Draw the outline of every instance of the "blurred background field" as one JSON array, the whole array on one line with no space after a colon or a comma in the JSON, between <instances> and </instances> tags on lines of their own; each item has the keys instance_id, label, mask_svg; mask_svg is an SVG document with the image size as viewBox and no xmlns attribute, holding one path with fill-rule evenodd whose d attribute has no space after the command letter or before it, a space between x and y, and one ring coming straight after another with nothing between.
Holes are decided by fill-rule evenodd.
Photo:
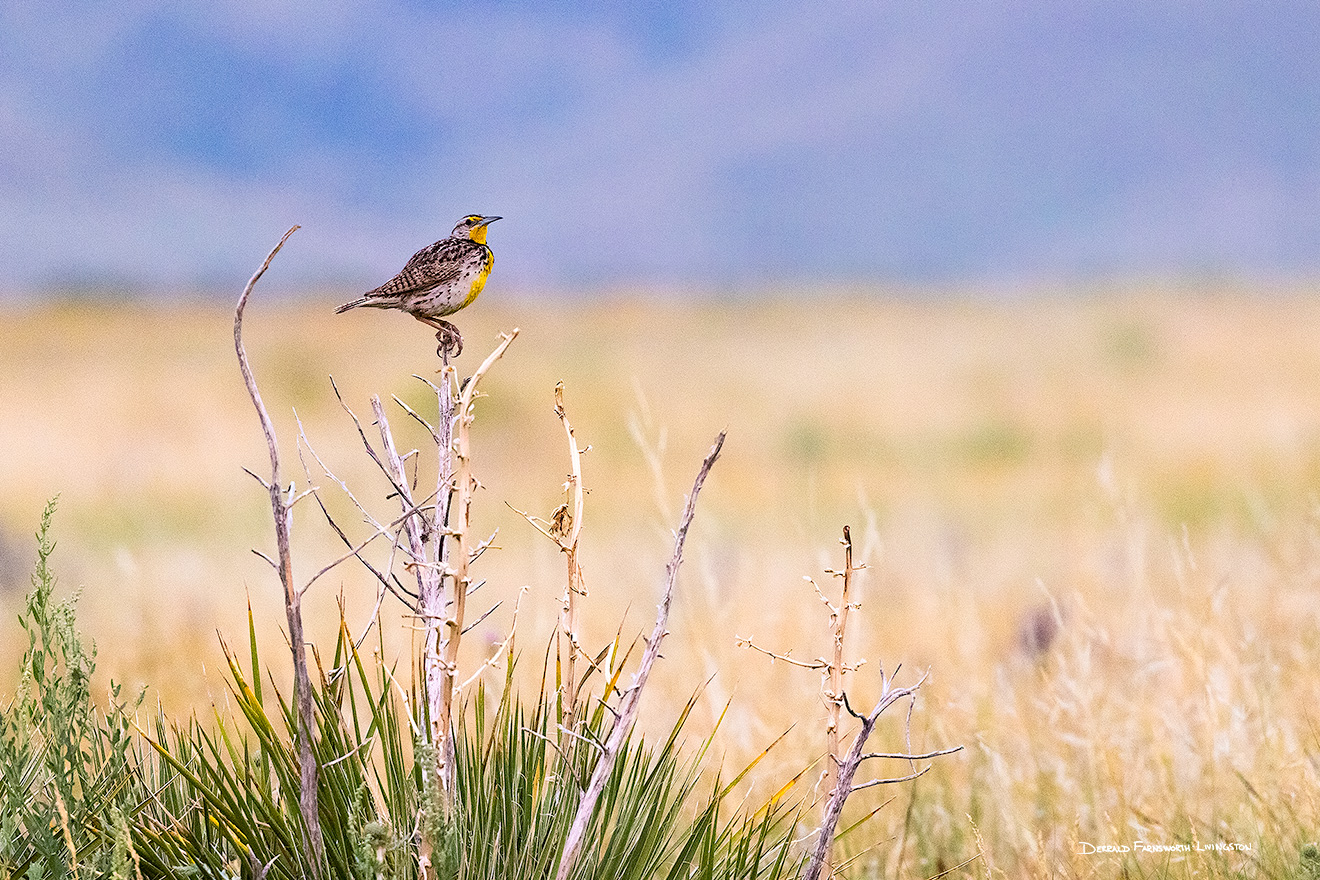
<instances>
[{"instance_id":1,"label":"blurred background field","mask_svg":"<svg viewBox=\"0 0 1320 880\"><path fill-rule=\"evenodd\" d=\"M663 662L643 707L661 724L709 677L692 733L708 728L732 698L718 743L731 765L744 763L795 723L761 773L771 791L824 750L817 677L735 647L736 635L807 659L827 652L825 616L804 575L829 588L842 525L851 524L865 572L851 650L869 660L850 685L860 704L874 691L876 666L932 673L913 717L914 748L966 745L877 816L873 863L927 878L982 850L981 871L1108 873L1116 857L1078 855L1081 843L1213 841L1248 844L1252 852L1189 856L1185 866L1270 864L1266 844L1287 849L1316 828L1316 730L1320 549L1320 302L1311 290L1150 286L987 296L951 293L921 299L877 290L787 291L741 303L609 293L581 300L491 297L463 316L467 373L507 329L523 332L486 380L474 430L479 532L499 531L497 547L479 561L480 606L505 601L465 644L472 664L508 630L513 596L528 584L518 631L528 681L537 674L565 573L557 552L509 507L547 516L561 499L568 459L551 392L560 380L584 455L587 645L649 627L683 494L717 430L729 429L725 452L702 496ZM86 298L6 311L0 324L0 497L3 684L9 692L25 638L14 622L34 554L31 537L45 499L59 493L57 569L67 590L79 589L81 626L98 643L100 676L140 685L174 712L224 699L216 630L240 642L250 597L265 641L277 641L282 617L274 574L248 548L271 545L267 499L241 468L266 469L264 444L233 359L231 310L213 302L121 305ZM432 336L406 317L385 312L334 317L335 293L291 303L256 299L245 325L250 354L284 449L287 472L299 479L294 408L318 454L381 516L394 512L329 384L365 419L370 394L396 395L424 413L435 401L412 374L436 369ZM309 593L310 635L328 645L342 592L351 622L364 620L376 595L367 577L347 566ZM312 506L303 504L295 521L295 568L305 577L340 551ZM393 403L391 423L415 445L423 438ZM407 629L397 616L385 636L406 657ZM898 718L877 734L884 749L902 745Z\"/></svg>"},{"instance_id":2,"label":"blurred background field","mask_svg":"<svg viewBox=\"0 0 1320 880\"><path fill-rule=\"evenodd\" d=\"M16 626L43 504L58 493L56 566L100 652L97 688L114 676L179 714L225 701L218 633L240 642L250 599L264 644L280 645L283 614L273 573L249 549L272 544L267 499L241 468L265 469L266 448L234 362L231 307L242 280L290 222L304 224L256 293L245 336L292 475L302 484L294 408L318 454L382 517L394 511L329 383L365 418L371 393L431 412L432 336L401 314L331 313L471 212L504 215L490 238L499 263L478 306L461 314L468 372L508 329L523 333L485 381L476 424L477 530L499 536L479 565L478 608L504 603L463 642L471 667L510 629L513 598L528 585L518 627L523 683L535 680L565 574L563 560L512 508L549 516L569 469L552 390L560 380L585 454L586 644L649 627L683 494L717 430L730 436L700 503L664 657L643 703L643 723L660 731L700 685L691 734L706 731L731 699L717 743L733 768L792 728L757 771L756 793L772 792L824 752L824 712L815 675L735 647L738 636L807 659L827 651L825 613L803 576L828 588L846 523L867 566L849 650L869 660L849 685L859 704L873 696L879 667L931 674L912 719L913 749L966 745L914 785L869 792L849 804L856 817L894 797L848 842L875 876L1141 876L1320 876L1318 783L1320 660L1320 139L1320 5L1313 2L1158 4L758 2L579 3L107 4L50 3L0 5L0 696L11 693L26 635ZM343 601L351 625L366 620L376 589L361 572L344 566L308 595L309 635L328 644ZM306 577L341 548L307 503L295 517L295 571ZM1248 848L1118 855L1085 849L1138 842ZM386 653L408 657L409 628L387 601ZM411 446L425 437L390 403L394 430ZM902 745L901 717L877 731L878 749ZM366 529L332 490L341 521Z\"/></svg>"}]
</instances>

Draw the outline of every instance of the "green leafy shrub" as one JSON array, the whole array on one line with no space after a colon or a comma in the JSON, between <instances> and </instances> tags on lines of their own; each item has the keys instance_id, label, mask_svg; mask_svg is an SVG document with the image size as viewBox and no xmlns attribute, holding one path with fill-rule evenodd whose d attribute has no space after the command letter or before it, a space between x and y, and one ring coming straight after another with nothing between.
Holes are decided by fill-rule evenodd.
<instances>
[{"instance_id":1,"label":"green leafy shrub","mask_svg":"<svg viewBox=\"0 0 1320 880\"><path fill-rule=\"evenodd\" d=\"M38 535L38 560L20 623L28 638L16 694L0 713L0 877L54 878L103 875L126 876L136 857L125 827L147 798L136 770L138 753L126 708L119 700L119 688L111 686L108 709L97 711L89 688L95 665L95 648L85 649L75 627L75 599L54 604L52 595L56 581L49 562L56 546L50 532L56 504L53 499L44 510Z\"/></svg>"}]
</instances>

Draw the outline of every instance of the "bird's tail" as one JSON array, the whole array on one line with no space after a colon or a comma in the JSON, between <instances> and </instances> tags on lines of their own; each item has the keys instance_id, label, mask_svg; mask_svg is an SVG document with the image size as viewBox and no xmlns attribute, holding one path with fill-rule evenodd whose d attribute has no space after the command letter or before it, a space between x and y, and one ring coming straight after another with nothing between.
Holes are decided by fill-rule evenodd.
<instances>
[{"instance_id":1,"label":"bird's tail","mask_svg":"<svg viewBox=\"0 0 1320 880\"><path fill-rule=\"evenodd\" d=\"M342 313L354 308L365 305L368 301L368 297L362 297L347 303L339 307L335 311L336 314Z\"/></svg>"}]
</instances>

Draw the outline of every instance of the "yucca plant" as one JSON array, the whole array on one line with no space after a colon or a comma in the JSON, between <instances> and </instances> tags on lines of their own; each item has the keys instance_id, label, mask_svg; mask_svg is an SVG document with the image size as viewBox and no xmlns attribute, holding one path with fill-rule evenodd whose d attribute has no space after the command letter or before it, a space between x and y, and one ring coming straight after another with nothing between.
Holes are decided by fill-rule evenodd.
<instances>
[{"instance_id":1,"label":"yucca plant","mask_svg":"<svg viewBox=\"0 0 1320 880\"><path fill-rule=\"evenodd\" d=\"M321 671L316 687L320 816L331 874L338 877L406 879L419 876L423 838L435 842L429 876L445 878L545 878L553 874L586 779L612 718L601 702L571 730L557 730L555 697L544 688L524 700L517 697L510 668L494 706L485 685L478 686L456 732L458 805L449 821L426 782L425 705L414 690L402 694L380 650L365 659L343 626L335 648L333 668ZM296 719L286 699L263 680L254 628L250 628L250 672L228 648L230 690L236 709L231 717L217 713L211 727L194 720L178 726L159 718L149 739L160 757L157 797L135 822L144 873L173 876L300 878L312 873L301 844L297 758L290 744ZM786 803L773 803L753 813L725 808L725 798L742 776L725 786L705 773L709 739L688 751L680 740L690 701L660 747L649 747L640 736L629 739L604 791L575 877L588 878L690 877L771 880L792 876L799 866L790 851L795 819Z\"/></svg>"},{"instance_id":2,"label":"yucca plant","mask_svg":"<svg viewBox=\"0 0 1320 880\"><path fill-rule=\"evenodd\" d=\"M770 880L791 875L797 869L788 851L796 821L784 804L774 801L752 814L722 809L725 799L750 768L726 785L708 777L708 738L690 751L683 748L681 734L696 698L687 702L662 745L650 748L638 734L628 737L608 778L586 836L587 845L572 875L581 878L764 878ZM602 700L570 730L556 730L557 705L544 688L525 702L512 697L512 679L507 677L500 703L488 722L485 690L476 693L469 734L460 737L458 835L464 858L456 877L531 880L553 875L581 796L613 719Z\"/></svg>"},{"instance_id":3,"label":"yucca plant","mask_svg":"<svg viewBox=\"0 0 1320 880\"><path fill-rule=\"evenodd\" d=\"M299 763L292 735L298 722L289 701L272 687L264 688L258 648L250 616L250 675L237 656L225 645L233 709L229 715L217 710L208 725L194 718L183 724L172 724L160 716L147 738L160 757L160 772L171 776L155 802L161 809L144 814L138 826L152 854L143 858L164 876L185 876L198 870L208 876L305 877L313 872L306 852L299 798ZM316 759L320 768L318 796L327 860L335 877L375 877L381 873L365 855L384 829L416 816L416 790L408 721L398 718L399 703L388 690L363 680L366 671L358 657L331 686L323 676L313 692L317 709ZM384 872L391 877L413 876L408 870ZM352 704L342 715L340 701L347 694ZM359 721L359 709L369 718L365 728Z\"/></svg>"}]
</instances>

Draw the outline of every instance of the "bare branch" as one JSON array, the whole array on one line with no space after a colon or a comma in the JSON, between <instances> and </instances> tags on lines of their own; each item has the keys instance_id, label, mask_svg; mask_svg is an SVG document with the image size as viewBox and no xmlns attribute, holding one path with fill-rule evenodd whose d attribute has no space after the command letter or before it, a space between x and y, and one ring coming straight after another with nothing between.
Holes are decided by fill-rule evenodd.
<instances>
[{"instance_id":1,"label":"bare branch","mask_svg":"<svg viewBox=\"0 0 1320 880\"><path fill-rule=\"evenodd\" d=\"M465 635L485 620L499 608L503 605L503 600L497 602L470 624L466 625L463 630L463 635Z\"/></svg>"},{"instance_id":2,"label":"bare branch","mask_svg":"<svg viewBox=\"0 0 1320 880\"><path fill-rule=\"evenodd\" d=\"M555 412L564 428L569 447L571 468L568 486L572 502L570 527L563 543L567 548L576 548L582 526L584 505L583 500L584 495L581 476L581 453L577 446L574 432L566 413L563 396L564 389L563 382L558 382L555 388Z\"/></svg>"},{"instance_id":3,"label":"bare branch","mask_svg":"<svg viewBox=\"0 0 1320 880\"><path fill-rule=\"evenodd\" d=\"M573 730L566 726L560 724L559 732L573 739L577 739L596 751L603 753L605 749L604 745L591 737L585 735L581 732ZM589 728L582 726L581 731L589 731Z\"/></svg>"},{"instance_id":4,"label":"bare branch","mask_svg":"<svg viewBox=\"0 0 1320 880\"><path fill-rule=\"evenodd\" d=\"M410 707L411 703L407 692L397 680L388 666L382 662L380 667L390 683L394 685L405 708L403 715L408 721L414 737L420 737L421 732L414 719L414 713Z\"/></svg>"},{"instance_id":5,"label":"bare branch","mask_svg":"<svg viewBox=\"0 0 1320 880\"><path fill-rule=\"evenodd\" d=\"M684 544L695 512L696 499L704 482L720 453L726 434L721 432L701 466L686 504L675 540L674 550L666 569L666 583L655 626L647 643L639 668L630 687L626 691L615 723L580 802L560 857L556 880L567 880L577 861L592 814L622 745L636 717L642 690L657 657L664 637Z\"/></svg>"},{"instance_id":6,"label":"bare branch","mask_svg":"<svg viewBox=\"0 0 1320 880\"><path fill-rule=\"evenodd\" d=\"M818 598L826 607L832 615L836 614L838 609L826 595L814 579L809 576L804 576L802 579L811 585Z\"/></svg>"},{"instance_id":7,"label":"bare branch","mask_svg":"<svg viewBox=\"0 0 1320 880\"><path fill-rule=\"evenodd\" d=\"M250 279L241 295L236 307L234 327L235 346L244 383L257 411L267 443L274 475L268 486L277 486L281 483L278 477L279 469L279 456L273 424L262 400L242 342L242 320L247 301L258 280L262 277L276 255L291 235L300 227L296 225L289 229L268 255L261 266Z\"/></svg>"},{"instance_id":8,"label":"bare branch","mask_svg":"<svg viewBox=\"0 0 1320 880\"><path fill-rule=\"evenodd\" d=\"M251 552L258 556L268 563L274 569L278 572L279 568L279 564L266 553L258 549L252 547Z\"/></svg>"},{"instance_id":9,"label":"bare branch","mask_svg":"<svg viewBox=\"0 0 1320 880\"><path fill-rule=\"evenodd\" d=\"M572 718L577 712L579 679L577 669L578 654L582 654L578 632L578 597L585 595L584 578L578 555L578 546L582 527L584 506L584 492L581 467L581 455L572 425L567 416L564 401L564 385L560 381L554 388L555 412L562 424L569 449L570 473L565 485L566 501L556 513L554 523L550 524L550 532L565 556L567 575L561 606L559 634L566 643L566 651L561 647L560 662L564 671L562 682L562 718Z\"/></svg>"},{"instance_id":10,"label":"bare branch","mask_svg":"<svg viewBox=\"0 0 1320 880\"><path fill-rule=\"evenodd\" d=\"M550 523L543 519L513 506L506 501L506 506L522 517L535 529L549 539L557 544L561 541L561 536L555 534Z\"/></svg>"},{"instance_id":11,"label":"bare branch","mask_svg":"<svg viewBox=\"0 0 1320 880\"><path fill-rule=\"evenodd\" d=\"M308 580L299 591L304 592L318 579L349 559L360 558L360 554L363 549L380 537L391 533L411 517L430 508L435 495L431 495L404 511L402 515L387 525L380 527L369 537L350 547L349 551L326 565Z\"/></svg>"},{"instance_id":12,"label":"bare branch","mask_svg":"<svg viewBox=\"0 0 1320 880\"><path fill-rule=\"evenodd\" d=\"M376 736L372 735L367 737L360 743L346 753L325 763L322 768L328 768L333 766L352 757L364 749L371 746L374 742Z\"/></svg>"},{"instance_id":13,"label":"bare branch","mask_svg":"<svg viewBox=\"0 0 1320 880\"><path fill-rule=\"evenodd\" d=\"M862 721L866 721L866 716L862 715L852 708L846 692L841 694L841 696L843 705L848 714L857 719Z\"/></svg>"},{"instance_id":14,"label":"bare branch","mask_svg":"<svg viewBox=\"0 0 1320 880\"><path fill-rule=\"evenodd\" d=\"M377 589L377 598L371 614L368 616L367 623L363 629L362 633L357 639L353 641L354 650L360 650L362 646L369 634L372 627L378 620L383 601L387 591L383 585ZM397 547L398 534L395 534L395 547Z\"/></svg>"},{"instance_id":15,"label":"bare branch","mask_svg":"<svg viewBox=\"0 0 1320 880\"><path fill-rule=\"evenodd\" d=\"M735 646L747 648L767 656L773 662L784 662L797 667L810 670L820 670L829 668L829 662L821 658L808 662L791 657L791 652L777 653L755 644L751 637L741 637L735 636Z\"/></svg>"},{"instance_id":16,"label":"bare branch","mask_svg":"<svg viewBox=\"0 0 1320 880\"><path fill-rule=\"evenodd\" d=\"M314 486L294 496L289 500L288 505L291 508L308 496L315 495L317 491L317 487Z\"/></svg>"},{"instance_id":17,"label":"bare branch","mask_svg":"<svg viewBox=\"0 0 1320 880\"><path fill-rule=\"evenodd\" d=\"M400 547L399 541L402 536L402 530L395 530L389 559L384 572L380 571L364 556L359 553L354 555L365 568L375 577L382 587L401 601L407 608L414 609L418 596L406 588L398 577L392 571L394 558ZM317 500L328 523L346 546L353 547L351 541L330 515L318 495Z\"/></svg>"},{"instance_id":18,"label":"bare branch","mask_svg":"<svg viewBox=\"0 0 1320 880\"><path fill-rule=\"evenodd\" d=\"M359 553L355 557L378 581L384 589L396 596L407 608L414 609L418 596L406 588L392 570L394 557L399 547L397 532L385 570L389 576L379 570L367 559ZM361 513L365 521L379 532L387 528L375 519L358 500L346 484L331 471L308 440L299 419L299 457L310 483L312 478L306 461L302 454L304 447L321 468L324 475L339 485L349 499ZM353 547L353 543L331 514L318 492L314 496L320 509L328 524L346 547Z\"/></svg>"},{"instance_id":19,"label":"bare branch","mask_svg":"<svg viewBox=\"0 0 1320 880\"><path fill-rule=\"evenodd\" d=\"M925 774L931 769L933 765L928 765L919 771L904 776L872 780L868 782L852 786L849 792L856 792L864 789L881 785L892 784L913 780Z\"/></svg>"},{"instance_id":20,"label":"bare branch","mask_svg":"<svg viewBox=\"0 0 1320 880\"><path fill-rule=\"evenodd\" d=\"M488 538L478 543L478 545L470 551L470 557L469 562L474 562L483 555L485 551L494 547L494 541L498 535L498 529L496 529Z\"/></svg>"},{"instance_id":21,"label":"bare branch","mask_svg":"<svg viewBox=\"0 0 1320 880\"><path fill-rule=\"evenodd\" d=\"M369 524L378 529L382 526L357 498L345 481L335 475L317 452L307 436L300 420L295 411L295 418L299 432L299 457L309 482L312 482L311 471L301 453L304 448L309 452L318 465L325 476L336 483Z\"/></svg>"},{"instance_id":22,"label":"bare branch","mask_svg":"<svg viewBox=\"0 0 1320 880\"><path fill-rule=\"evenodd\" d=\"M920 754L898 753L868 753L861 756L861 760L880 759L890 759L914 761L919 760L927 760L961 751L964 747L960 745L953 747Z\"/></svg>"},{"instance_id":23,"label":"bare branch","mask_svg":"<svg viewBox=\"0 0 1320 880\"><path fill-rule=\"evenodd\" d=\"M835 873L841 873L846 871L853 865L886 843L892 842L892 837L885 840L877 840L872 844L854 853L848 858L834 867ZM849 829L858 827L864 822L875 816L894 801L895 797L891 796L873 809L869 814L851 825ZM849 830L845 830L842 834L847 834Z\"/></svg>"},{"instance_id":24,"label":"bare branch","mask_svg":"<svg viewBox=\"0 0 1320 880\"><path fill-rule=\"evenodd\" d=\"M457 402L453 404L453 368L447 365L442 369L444 390L438 392L441 402L441 422L450 425L450 443L441 453L449 457L441 467L439 479L452 488L452 501L445 503L440 517L437 561L446 560L449 554L443 536L452 534L455 542L453 567L444 566L445 580L452 592L442 606L445 612L439 635L441 656L433 668L440 673L440 687L430 692L439 705L432 705L432 732L447 810L453 808L457 787L452 718L454 700L458 695L454 687L469 584L468 572L473 556L469 533L472 499L478 484L472 474L470 426L475 417L473 404L480 381L521 331L516 328L507 334L502 334L500 343L461 387ZM452 406L452 417L445 417L447 403ZM432 610L423 602L423 612Z\"/></svg>"},{"instance_id":25,"label":"bare branch","mask_svg":"<svg viewBox=\"0 0 1320 880\"><path fill-rule=\"evenodd\" d=\"M290 543L292 485L288 498L281 491L280 460L274 427L259 392L242 340L242 321L246 305L253 289L289 237L300 227L295 225L287 231L249 281L240 297L235 310L234 327L235 348L245 386L256 410L267 442L272 474L267 486L274 519L278 557L277 569L283 586L291 652L294 668L294 700L297 715L300 786L299 804L311 857L313 879L319 880L325 859L324 843L320 824L317 789L319 772L311 742L314 726L311 686L305 654L301 610L301 594L294 585L291 562Z\"/></svg>"},{"instance_id":26,"label":"bare branch","mask_svg":"<svg viewBox=\"0 0 1320 880\"><path fill-rule=\"evenodd\" d=\"M270 483L245 466L243 466L242 470L258 482L261 486L269 491L270 487Z\"/></svg>"},{"instance_id":27,"label":"bare branch","mask_svg":"<svg viewBox=\"0 0 1320 880\"><path fill-rule=\"evenodd\" d=\"M418 582L418 595L424 597L432 585L425 579L426 566L419 564L427 559L424 544L429 537L431 526L420 513L418 506L414 504L405 469L395 447L390 427L379 398L373 395L370 402L380 434L387 464L386 472L398 496L403 512L402 523L408 540L406 547L415 562L414 573Z\"/></svg>"},{"instance_id":28,"label":"bare branch","mask_svg":"<svg viewBox=\"0 0 1320 880\"><path fill-rule=\"evenodd\" d=\"M923 774L929 770L929 766L908 776L873 780L854 787L853 780L864 758L864 746L882 713L896 701L911 696L922 686L929 674L925 673L919 681L909 687L893 688L886 682L881 697L868 715L863 716L852 709L845 693L841 695L841 702L848 713L861 721L861 728L855 736L846 756L839 762L837 781L829 796L826 810L803 880L818 880L823 871L829 871L829 855L845 801L853 791L879 785L907 781Z\"/></svg>"},{"instance_id":29,"label":"bare branch","mask_svg":"<svg viewBox=\"0 0 1320 880\"><path fill-rule=\"evenodd\" d=\"M367 453L383 474L390 482L396 493L402 494L400 483L396 481L395 475L387 464L381 458L367 437L361 422L354 412L346 403L340 394L337 385L331 376L331 385L337 399L344 410L351 418Z\"/></svg>"},{"instance_id":30,"label":"bare branch","mask_svg":"<svg viewBox=\"0 0 1320 880\"><path fill-rule=\"evenodd\" d=\"M393 401L416 421L426 429L431 436L434 442L439 443L441 439L437 429L424 418L413 410L409 405L396 395L392 395Z\"/></svg>"},{"instance_id":31,"label":"bare branch","mask_svg":"<svg viewBox=\"0 0 1320 880\"><path fill-rule=\"evenodd\" d=\"M827 750L832 760L826 762L821 779L821 789L829 793L837 789L842 758L840 732L841 713L844 691L844 675L849 671L845 663L844 648L850 611L853 606L850 600L854 574L857 570L853 563L853 549L850 526L844 525L840 543L844 550L844 568L840 571L826 570L830 574L842 580L839 602L835 605L827 600L820 588L812 580L812 585L829 610L833 652L823 675L822 694L827 706L827 723L826 728ZM832 851L828 847L825 854L827 875L833 875L833 867L828 863Z\"/></svg>"},{"instance_id":32,"label":"bare branch","mask_svg":"<svg viewBox=\"0 0 1320 880\"><path fill-rule=\"evenodd\" d=\"M460 693L478 679L484 671L495 666L502 655L506 653L514 638L520 609L523 600L529 588L525 586L520 590L514 610L509 632L505 639L499 644L488 659L466 680L455 689ZM474 626L495 610L498 604L477 621Z\"/></svg>"}]
</instances>

